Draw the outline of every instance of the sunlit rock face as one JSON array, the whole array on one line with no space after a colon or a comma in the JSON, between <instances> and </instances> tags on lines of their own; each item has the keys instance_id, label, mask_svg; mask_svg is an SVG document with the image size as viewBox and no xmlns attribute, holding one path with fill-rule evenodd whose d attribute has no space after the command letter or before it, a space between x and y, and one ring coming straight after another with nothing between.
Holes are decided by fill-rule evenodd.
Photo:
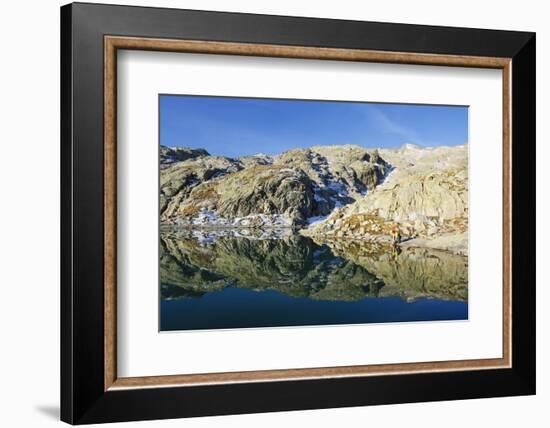
<instances>
[{"instance_id":1,"label":"sunlit rock face","mask_svg":"<svg viewBox=\"0 0 550 428\"><path fill-rule=\"evenodd\" d=\"M303 231L304 235L320 237L389 241L392 231L397 229L406 240L416 238L416 244L448 250L462 254L467 254L468 202L468 157L467 146L443 147L424 149L411 145L407 145L398 150L380 150L380 154L391 166L391 172L384 182L363 197L344 207L335 211L326 219Z\"/></svg>"},{"instance_id":2,"label":"sunlit rock face","mask_svg":"<svg viewBox=\"0 0 550 428\"><path fill-rule=\"evenodd\" d=\"M416 248L399 251L384 244L334 241L330 244L319 244L308 238L289 232L276 236L240 236L222 231L199 232L188 230L175 229L161 233L160 260L161 294L164 299L198 297L209 292L222 290L226 287L237 287L255 290L274 290L286 295L321 300L354 301L367 297L380 297L397 296L410 300L421 298L433 298L466 301L468 297L468 258L442 251Z\"/></svg>"},{"instance_id":3,"label":"sunlit rock face","mask_svg":"<svg viewBox=\"0 0 550 428\"><path fill-rule=\"evenodd\" d=\"M389 166L380 156L377 150L369 150L356 146L316 146L311 148L291 150L277 156L257 155L234 159L209 155L204 151L194 151L190 149L180 149L181 153L169 154L176 149L161 148L161 152L166 151L167 155L161 158L160 201L161 222L165 224L196 225L217 227L244 226L241 222L244 217L255 216L255 227L283 226L306 226L311 218L329 215L335 208L352 203L377 186L389 170Z\"/></svg>"},{"instance_id":4,"label":"sunlit rock face","mask_svg":"<svg viewBox=\"0 0 550 428\"><path fill-rule=\"evenodd\" d=\"M160 146L159 153L159 157L161 168L163 168L177 162L181 162L190 159L202 157L209 156L209 154L206 150L202 149L196 149L177 147L170 148L165 146Z\"/></svg>"}]
</instances>

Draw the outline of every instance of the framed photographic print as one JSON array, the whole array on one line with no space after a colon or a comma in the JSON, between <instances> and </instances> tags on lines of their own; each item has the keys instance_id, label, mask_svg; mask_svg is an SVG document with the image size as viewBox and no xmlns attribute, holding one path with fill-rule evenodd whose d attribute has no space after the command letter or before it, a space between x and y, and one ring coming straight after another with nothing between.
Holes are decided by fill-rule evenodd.
<instances>
[{"instance_id":1,"label":"framed photographic print","mask_svg":"<svg viewBox=\"0 0 550 428\"><path fill-rule=\"evenodd\" d=\"M61 8L62 241L61 346L62 420L74 424L535 394L535 35L531 33L75 3Z\"/></svg>"}]
</instances>

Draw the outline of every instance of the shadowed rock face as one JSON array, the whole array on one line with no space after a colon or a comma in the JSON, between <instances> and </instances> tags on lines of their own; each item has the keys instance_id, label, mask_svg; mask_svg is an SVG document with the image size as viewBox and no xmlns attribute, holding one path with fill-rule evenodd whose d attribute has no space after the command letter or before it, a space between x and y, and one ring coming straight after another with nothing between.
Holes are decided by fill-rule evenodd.
<instances>
[{"instance_id":1,"label":"shadowed rock face","mask_svg":"<svg viewBox=\"0 0 550 428\"><path fill-rule=\"evenodd\" d=\"M466 258L448 253L422 249L405 250L397 254L390 248L379 244L343 245L336 241L329 245L318 245L310 239L296 234L288 234L277 239L252 239L228 235L205 237L200 240L193 237L190 230L166 231L161 234L160 259L161 291L162 298L200 297L204 293L220 290L228 286L259 290L273 289L287 295L322 300L351 301L369 297L397 296L408 299L424 297L465 301L468 295L467 284L468 267Z\"/></svg>"}]
</instances>

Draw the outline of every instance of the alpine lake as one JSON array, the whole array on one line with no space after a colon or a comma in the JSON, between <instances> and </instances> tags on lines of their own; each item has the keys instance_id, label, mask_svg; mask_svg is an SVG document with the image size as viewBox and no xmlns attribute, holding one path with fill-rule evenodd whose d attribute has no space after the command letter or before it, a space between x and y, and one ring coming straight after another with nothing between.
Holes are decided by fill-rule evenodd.
<instances>
[{"instance_id":1,"label":"alpine lake","mask_svg":"<svg viewBox=\"0 0 550 428\"><path fill-rule=\"evenodd\" d=\"M194 229L161 227L160 240L160 331L168 331L353 324L375 323L468 320L468 258L453 253L423 248L404 248L365 241L336 239L317 242L290 229L272 230L268 232L245 229Z\"/></svg>"}]
</instances>

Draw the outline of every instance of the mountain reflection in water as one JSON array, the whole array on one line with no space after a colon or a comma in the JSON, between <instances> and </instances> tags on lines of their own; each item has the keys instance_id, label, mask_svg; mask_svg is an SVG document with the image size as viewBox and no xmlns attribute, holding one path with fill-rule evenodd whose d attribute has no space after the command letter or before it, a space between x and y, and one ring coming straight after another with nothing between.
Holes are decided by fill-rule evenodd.
<instances>
[{"instance_id":1,"label":"mountain reflection in water","mask_svg":"<svg viewBox=\"0 0 550 428\"><path fill-rule=\"evenodd\" d=\"M390 322L448 320L467 319L468 279L468 258L440 251L413 248L400 251L367 242L338 240L321 243L288 231L274 231L269 234L244 235L247 230L205 231L178 229L160 232L161 330L177 330Z\"/></svg>"}]
</instances>

